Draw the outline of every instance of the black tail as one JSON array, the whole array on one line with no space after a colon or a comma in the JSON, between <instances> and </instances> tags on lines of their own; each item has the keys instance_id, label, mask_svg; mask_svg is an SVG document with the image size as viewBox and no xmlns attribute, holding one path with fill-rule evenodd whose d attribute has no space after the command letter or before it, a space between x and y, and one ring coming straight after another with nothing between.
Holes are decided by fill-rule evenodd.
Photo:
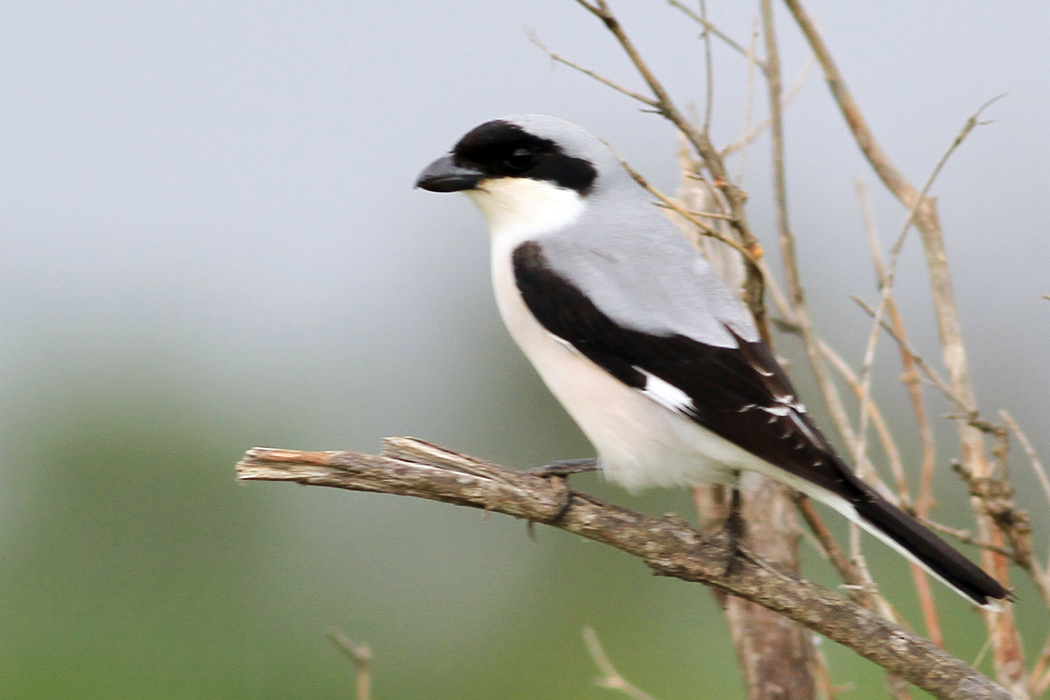
<instances>
[{"instance_id":1,"label":"black tail","mask_svg":"<svg viewBox=\"0 0 1050 700\"><path fill-rule=\"evenodd\" d=\"M921 524L865 485L863 497L850 501L860 518L886 538L889 543L894 543L911 556L930 573L978 605L997 610L994 599L1010 599L1010 592L992 577Z\"/></svg>"}]
</instances>

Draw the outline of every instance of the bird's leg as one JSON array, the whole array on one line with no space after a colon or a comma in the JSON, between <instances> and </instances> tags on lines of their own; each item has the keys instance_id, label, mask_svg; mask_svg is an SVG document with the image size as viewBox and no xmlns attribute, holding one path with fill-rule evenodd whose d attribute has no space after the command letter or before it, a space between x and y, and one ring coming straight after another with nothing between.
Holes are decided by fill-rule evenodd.
<instances>
[{"instance_id":1,"label":"bird's leg","mask_svg":"<svg viewBox=\"0 0 1050 700\"><path fill-rule=\"evenodd\" d=\"M572 489L568 487L567 477L574 474L598 470L598 462L596 458L583 458L579 459L561 460L553 461L541 467L528 470L527 473L544 478L560 478L566 486L566 497L564 502L556 513L549 522L556 522L563 518L572 505L573 495Z\"/></svg>"},{"instance_id":2,"label":"bird's leg","mask_svg":"<svg viewBox=\"0 0 1050 700\"><path fill-rule=\"evenodd\" d=\"M722 525L728 538L728 550L725 571L726 576L731 575L736 558L742 553L742 541L746 533L746 526L742 510L742 498L739 483L740 472L735 472L730 499L729 510Z\"/></svg>"}]
</instances>

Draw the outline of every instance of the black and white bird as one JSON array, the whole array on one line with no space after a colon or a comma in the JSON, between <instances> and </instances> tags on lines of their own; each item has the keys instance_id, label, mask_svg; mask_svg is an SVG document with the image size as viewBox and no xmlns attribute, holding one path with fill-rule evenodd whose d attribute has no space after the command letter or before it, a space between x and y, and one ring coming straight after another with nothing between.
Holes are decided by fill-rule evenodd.
<instances>
[{"instance_id":1,"label":"black and white bird","mask_svg":"<svg viewBox=\"0 0 1050 700\"><path fill-rule=\"evenodd\" d=\"M480 124L420 174L416 186L435 192L464 192L484 214L491 233L491 271L498 308L509 331L547 385L596 448L600 468L611 479L634 491L645 486L690 486L717 483L736 484L742 470L761 473L830 506L926 569L929 573L977 605L994 611L1009 592L980 568L861 481L811 420L782 368L762 340L748 313L700 254L653 204L609 150L590 133L564 120L544 115L517 115Z\"/></svg>"}]
</instances>

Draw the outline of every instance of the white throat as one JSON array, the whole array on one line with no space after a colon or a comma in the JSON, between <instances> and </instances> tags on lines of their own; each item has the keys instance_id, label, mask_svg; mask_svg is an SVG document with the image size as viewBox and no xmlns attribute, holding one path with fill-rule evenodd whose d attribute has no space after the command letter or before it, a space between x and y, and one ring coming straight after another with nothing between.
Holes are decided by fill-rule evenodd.
<instances>
[{"instance_id":1,"label":"white throat","mask_svg":"<svg viewBox=\"0 0 1050 700\"><path fill-rule=\"evenodd\" d=\"M525 178L501 178L483 181L477 189L465 192L486 218L493 239L510 239L520 241L542 234L559 230L579 217L584 208L584 200L576 191L556 186L552 183Z\"/></svg>"}]
</instances>

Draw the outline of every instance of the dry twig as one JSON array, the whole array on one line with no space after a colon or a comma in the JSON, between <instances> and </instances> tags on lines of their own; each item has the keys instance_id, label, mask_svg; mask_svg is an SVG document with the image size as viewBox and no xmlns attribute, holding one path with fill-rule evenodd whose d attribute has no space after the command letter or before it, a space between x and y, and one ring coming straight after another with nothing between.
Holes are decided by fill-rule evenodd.
<instances>
[{"instance_id":1,"label":"dry twig","mask_svg":"<svg viewBox=\"0 0 1050 700\"><path fill-rule=\"evenodd\" d=\"M706 14L698 15L695 11L676 0L669 0L670 5L680 10L692 19L701 25L705 33L713 34L731 48L741 54L746 56L748 52L744 47L720 30L707 19Z\"/></svg>"},{"instance_id":2,"label":"dry twig","mask_svg":"<svg viewBox=\"0 0 1050 700\"><path fill-rule=\"evenodd\" d=\"M331 641L353 662L357 675L357 700L371 700L371 675L370 664L372 656L371 648L365 645L356 645L347 637L338 630L332 630L327 634Z\"/></svg>"},{"instance_id":3,"label":"dry twig","mask_svg":"<svg viewBox=\"0 0 1050 700\"><path fill-rule=\"evenodd\" d=\"M654 699L629 682L615 669L601 645L594 630L586 627L583 634L588 651L595 663L602 672L602 676L595 679L595 684L607 688L620 691L634 700L652 700Z\"/></svg>"}]
</instances>

